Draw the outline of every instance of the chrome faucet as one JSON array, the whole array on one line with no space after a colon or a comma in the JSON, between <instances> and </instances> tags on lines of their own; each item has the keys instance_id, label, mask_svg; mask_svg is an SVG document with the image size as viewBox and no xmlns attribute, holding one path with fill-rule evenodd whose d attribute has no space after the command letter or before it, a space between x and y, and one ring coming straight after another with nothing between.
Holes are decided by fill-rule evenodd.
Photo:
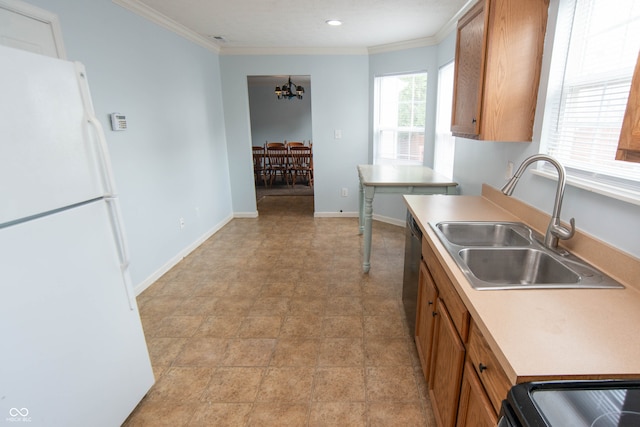
<instances>
[{"instance_id":1,"label":"chrome faucet","mask_svg":"<svg viewBox=\"0 0 640 427\"><path fill-rule=\"evenodd\" d=\"M503 187L501 190L506 196L511 196L519 179L527 167L531 164L538 161L545 161L551 164L557 169L558 175L558 183L552 216L544 238L544 246L556 250L559 239L566 240L572 238L575 232L575 218L570 218L570 228L563 226L560 221L560 214L564 191L565 183L565 168L556 160L548 155L538 154L529 157L525 159L515 173Z\"/></svg>"}]
</instances>

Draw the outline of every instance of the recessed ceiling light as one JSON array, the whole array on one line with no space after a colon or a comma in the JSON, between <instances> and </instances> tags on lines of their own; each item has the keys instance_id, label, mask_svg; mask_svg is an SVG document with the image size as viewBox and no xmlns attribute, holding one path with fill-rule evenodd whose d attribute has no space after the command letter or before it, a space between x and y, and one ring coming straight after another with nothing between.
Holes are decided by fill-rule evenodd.
<instances>
[{"instance_id":1,"label":"recessed ceiling light","mask_svg":"<svg viewBox=\"0 0 640 427\"><path fill-rule=\"evenodd\" d=\"M329 19L331 20L324 21L329 25L334 26L338 26L342 25L342 22L339 20L333 19Z\"/></svg>"}]
</instances>

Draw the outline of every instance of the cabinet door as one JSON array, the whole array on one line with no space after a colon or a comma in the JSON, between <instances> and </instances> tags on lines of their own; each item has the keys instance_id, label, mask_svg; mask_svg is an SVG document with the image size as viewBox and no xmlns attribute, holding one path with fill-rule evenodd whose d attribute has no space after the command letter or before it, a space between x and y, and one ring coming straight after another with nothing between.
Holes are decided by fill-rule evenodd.
<instances>
[{"instance_id":1,"label":"cabinet door","mask_svg":"<svg viewBox=\"0 0 640 427\"><path fill-rule=\"evenodd\" d=\"M451 130L454 134L464 136L477 137L479 130L480 105L484 66L485 24L484 2L480 1L459 23L457 33L454 93Z\"/></svg>"},{"instance_id":2,"label":"cabinet door","mask_svg":"<svg viewBox=\"0 0 640 427\"><path fill-rule=\"evenodd\" d=\"M492 405L484 391L484 390L471 363L467 361L465 367L461 390L460 402L456 427L494 427L497 423L497 417Z\"/></svg>"},{"instance_id":3,"label":"cabinet door","mask_svg":"<svg viewBox=\"0 0 640 427\"><path fill-rule=\"evenodd\" d=\"M615 159L633 162L640 162L640 53L635 69L627 105L620 136L618 150Z\"/></svg>"},{"instance_id":4,"label":"cabinet door","mask_svg":"<svg viewBox=\"0 0 640 427\"><path fill-rule=\"evenodd\" d=\"M434 345L432 354L429 389L430 396L438 426L445 427L451 427L455 425L460 393L460 386L462 377L465 349L442 299L438 298L436 305L436 315L434 331Z\"/></svg>"},{"instance_id":5,"label":"cabinet door","mask_svg":"<svg viewBox=\"0 0 640 427\"><path fill-rule=\"evenodd\" d=\"M458 22L456 53L456 66L451 130L454 136L494 141L531 141L536 107L548 11L549 0L531 0L516 2L509 0L481 0Z\"/></svg>"},{"instance_id":6,"label":"cabinet door","mask_svg":"<svg viewBox=\"0 0 640 427\"><path fill-rule=\"evenodd\" d=\"M425 263L421 262L419 274L418 304L415 336L415 340L423 372L427 383L429 383L429 367L432 353L435 312L435 305L438 295L438 291L428 270Z\"/></svg>"},{"instance_id":7,"label":"cabinet door","mask_svg":"<svg viewBox=\"0 0 640 427\"><path fill-rule=\"evenodd\" d=\"M490 11L484 10L487 16L486 29L485 64L481 112L480 139L485 140L528 142L532 141L535 115L548 13L549 0L529 0L522 2L515 2L511 0L490 0Z\"/></svg>"},{"instance_id":8,"label":"cabinet door","mask_svg":"<svg viewBox=\"0 0 640 427\"><path fill-rule=\"evenodd\" d=\"M512 385L492 350L480 331L476 323L472 322L470 329L469 339L467 345L467 363L472 365L476 372L477 376L480 380L488 398L496 412L500 411L501 404Z\"/></svg>"}]
</instances>

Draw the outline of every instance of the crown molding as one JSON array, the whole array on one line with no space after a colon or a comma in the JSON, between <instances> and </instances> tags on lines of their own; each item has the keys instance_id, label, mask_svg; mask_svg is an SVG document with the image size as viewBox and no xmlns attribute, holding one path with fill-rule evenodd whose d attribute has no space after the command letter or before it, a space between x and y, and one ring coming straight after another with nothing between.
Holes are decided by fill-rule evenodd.
<instances>
[{"instance_id":1,"label":"crown molding","mask_svg":"<svg viewBox=\"0 0 640 427\"><path fill-rule=\"evenodd\" d=\"M451 32L457 30L457 23L460 18L478 2L478 0L468 0L465 4L434 36L388 44L369 47L368 50L369 54L376 54L394 51L431 46L440 44L444 39L448 37Z\"/></svg>"},{"instance_id":2,"label":"crown molding","mask_svg":"<svg viewBox=\"0 0 640 427\"><path fill-rule=\"evenodd\" d=\"M190 29L170 18L143 4L135 0L112 0L112 2L162 27L171 31L188 40L216 53L220 53L221 49L216 43Z\"/></svg>"},{"instance_id":3,"label":"crown molding","mask_svg":"<svg viewBox=\"0 0 640 427\"><path fill-rule=\"evenodd\" d=\"M339 47L222 47L221 52L222 55L303 55L367 55L368 53L366 48L362 47L345 48Z\"/></svg>"},{"instance_id":4,"label":"crown molding","mask_svg":"<svg viewBox=\"0 0 640 427\"><path fill-rule=\"evenodd\" d=\"M199 45L213 52L224 55L360 55L375 54L437 45L445 39L450 33L456 29L459 18L470 9L479 0L470 0L437 32L435 36L387 44L369 47L262 47L229 47L221 46L170 18L145 5L137 0L111 0L116 4L177 34L182 37Z\"/></svg>"},{"instance_id":5,"label":"crown molding","mask_svg":"<svg viewBox=\"0 0 640 427\"><path fill-rule=\"evenodd\" d=\"M394 51L404 50L423 47L432 46L438 44L438 43L435 37L427 37L423 38L387 44L375 46L370 47L367 49L369 54L376 54Z\"/></svg>"},{"instance_id":6,"label":"crown molding","mask_svg":"<svg viewBox=\"0 0 640 427\"><path fill-rule=\"evenodd\" d=\"M435 36L438 44L444 40L451 32L457 30L457 24L458 20L472 8L479 0L468 0L458 12L437 32Z\"/></svg>"}]
</instances>

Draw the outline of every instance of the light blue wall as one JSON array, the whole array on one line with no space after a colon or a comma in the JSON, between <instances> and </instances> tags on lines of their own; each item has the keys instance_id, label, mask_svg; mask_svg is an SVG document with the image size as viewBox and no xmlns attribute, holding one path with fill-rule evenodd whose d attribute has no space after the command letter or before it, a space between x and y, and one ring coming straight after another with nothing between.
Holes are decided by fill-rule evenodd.
<instances>
[{"instance_id":1,"label":"light blue wall","mask_svg":"<svg viewBox=\"0 0 640 427\"><path fill-rule=\"evenodd\" d=\"M251 141L247 75L311 75L312 127L316 170L315 213L357 212L358 188L356 165L370 162L373 85L373 76L427 69L429 77L427 114L432 128L435 113L438 67L454 57L455 37L453 33L437 46L371 55L267 56L219 56L195 45L115 5L109 0L30 0L34 4L59 15L69 59L82 61L87 68L96 111L104 126L108 129L107 114L118 110L129 118L129 130L121 133L107 132L132 253L132 273L135 284L146 279L182 250L234 213L256 215L250 147ZM504 182L507 160L518 164L527 156L538 151L550 50L546 49L533 143L481 142L457 138L453 178L461 184L461 194L479 194L483 182L499 188ZM634 227L640 215L640 207L568 186L563 207L563 220L575 216L577 227L640 258L640 241ZM553 181L526 172L514 195L546 212L551 211L555 185ZM375 198L375 214L403 221L405 206L392 196ZM558 0L551 0L549 32L552 36ZM185 217L187 227L181 232L177 224L180 217ZM343 137L340 141L333 138L334 129L342 129ZM349 189L349 197L339 197L342 187ZM428 132L427 146L432 148L433 136Z\"/></svg>"},{"instance_id":2,"label":"light blue wall","mask_svg":"<svg viewBox=\"0 0 640 427\"><path fill-rule=\"evenodd\" d=\"M95 110L105 129L112 160L131 252L131 276L136 286L150 277L202 236L231 217L232 210L220 83L219 61L218 56L116 5L109 0L29 0L35 5L57 14L60 20L68 59L82 62L86 67ZM111 132L107 115L116 111L127 115L129 129L124 132ZM186 228L179 230L179 217L184 217Z\"/></svg>"},{"instance_id":3,"label":"light blue wall","mask_svg":"<svg viewBox=\"0 0 640 427\"><path fill-rule=\"evenodd\" d=\"M220 58L222 74L223 98L233 199L233 210L240 215L257 215L251 156L251 134L247 83L247 75L309 75L312 83L311 90L312 125L315 175L315 212L320 215L344 212L357 212L358 200L358 183L356 166L367 162L369 123L368 59L366 55L320 55L310 56L298 55L268 56L224 55ZM347 188L349 195L344 198L340 196L340 188ZM342 131L342 139L334 139L335 129Z\"/></svg>"},{"instance_id":4,"label":"light blue wall","mask_svg":"<svg viewBox=\"0 0 640 427\"><path fill-rule=\"evenodd\" d=\"M249 95L252 144L261 146L267 141L271 142L296 141L306 141L307 145L312 138L311 86L306 84L303 99L294 98L290 99L277 99L274 93L275 85L255 83L249 77ZM293 83L299 83L294 78ZM279 83L286 83L285 79Z\"/></svg>"},{"instance_id":5,"label":"light blue wall","mask_svg":"<svg viewBox=\"0 0 640 427\"><path fill-rule=\"evenodd\" d=\"M461 184L462 194L480 194L482 183L487 183L499 189L505 182L507 161L513 161L516 167L527 157L538 152L542 135L542 120L550 59L552 40L557 14L558 0L551 0L541 82L534 128L533 143L516 143L486 142L457 138L456 143L454 171L454 180ZM640 215L640 206L627 203L567 185L562 210L562 219L566 221L575 216L576 227L610 244L634 255L640 258L640 236L637 226ZM528 170L520 181L513 196L550 214L552 210L557 181L534 175Z\"/></svg>"}]
</instances>

